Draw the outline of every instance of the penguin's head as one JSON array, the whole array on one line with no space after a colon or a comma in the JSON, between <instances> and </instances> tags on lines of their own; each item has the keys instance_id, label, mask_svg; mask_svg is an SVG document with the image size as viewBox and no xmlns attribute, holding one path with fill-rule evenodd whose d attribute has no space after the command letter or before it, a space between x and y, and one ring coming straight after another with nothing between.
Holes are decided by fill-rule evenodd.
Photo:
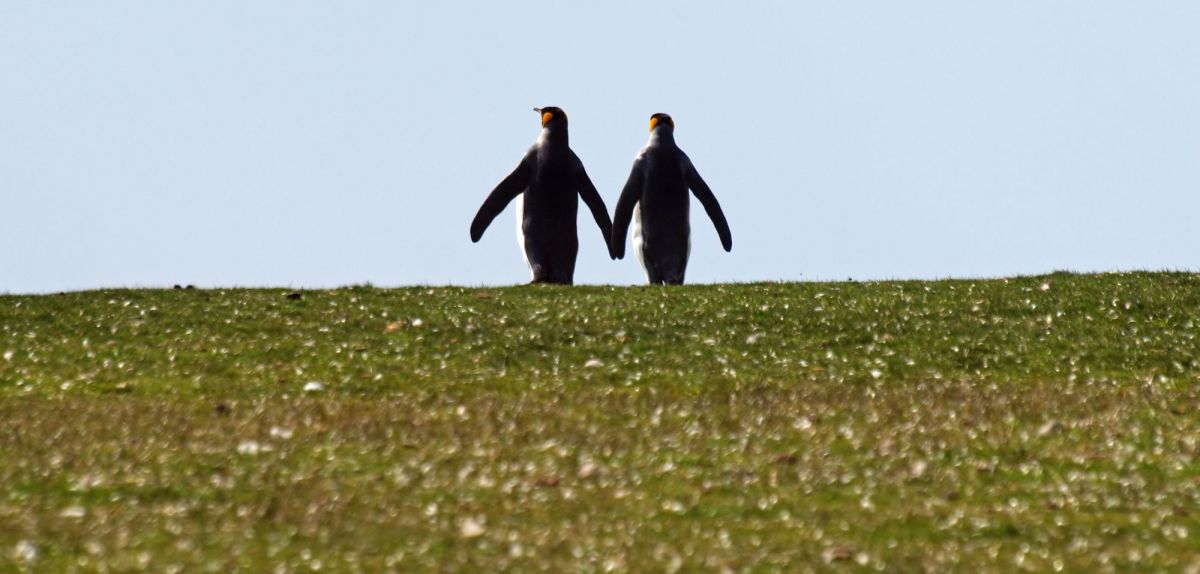
<instances>
[{"instance_id":1,"label":"penguin's head","mask_svg":"<svg viewBox=\"0 0 1200 574\"><path fill-rule=\"evenodd\" d=\"M649 124L649 129L652 133L657 127L666 126L673 130L674 126L674 122L670 115L663 113L656 113L651 116Z\"/></svg>"},{"instance_id":2,"label":"penguin's head","mask_svg":"<svg viewBox=\"0 0 1200 574\"><path fill-rule=\"evenodd\" d=\"M553 125L557 126L560 125L565 127L567 123L567 116L561 108L550 106L552 107L545 107L533 108L533 110L541 115L541 124L543 128L549 127Z\"/></svg>"}]
</instances>

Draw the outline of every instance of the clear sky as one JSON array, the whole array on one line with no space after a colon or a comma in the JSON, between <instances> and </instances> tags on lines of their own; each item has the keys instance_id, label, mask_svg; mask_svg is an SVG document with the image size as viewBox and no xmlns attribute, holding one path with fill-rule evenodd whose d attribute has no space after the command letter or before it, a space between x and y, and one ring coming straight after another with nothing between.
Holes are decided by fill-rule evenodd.
<instances>
[{"instance_id":1,"label":"clear sky","mask_svg":"<svg viewBox=\"0 0 1200 574\"><path fill-rule=\"evenodd\" d=\"M513 207L501 214L478 245L470 243L468 225L487 192L513 168L540 128L533 106L561 105L571 118L571 141L611 211L654 111L674 115L677 140L715 191L734 231L734 252L724 254L712 226L694 200L690 282L991 276L1059 270L1200 269L1200 1L1058 1L790 2L724 3L367 2L235 1L77 2L0 0L0 292L35 292L114 286L298 286L523 283L529 276L516 243ZM631 284L645 281L634 257L610 262L599 232L583 209L576 282Z\"/></svg>"}]
</instances>

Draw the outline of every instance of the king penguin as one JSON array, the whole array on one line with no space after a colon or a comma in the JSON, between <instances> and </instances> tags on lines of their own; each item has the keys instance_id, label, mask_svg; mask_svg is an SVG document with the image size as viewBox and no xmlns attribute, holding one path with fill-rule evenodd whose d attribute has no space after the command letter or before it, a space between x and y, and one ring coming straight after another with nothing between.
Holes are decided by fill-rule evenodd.
<instances>
[{"instance_id":1,"label":"king penguin","mask_svg":"<svg viewBox=\"0 0 1200 574\"><path fill-rule=\"evenodd\" d=\"M603 200L588 176L581 161L569 147L567 115L558 107L533 108L541 117L542 132L515 169L496 186L481 206L470 227L471 241L478 242L489 224L513 199L517 199L517 234L534 283L572 284L578 249L577 226L578 197L583 198L605 238L605 243L611 256L612 224Z\"/></svg>"},{"instance_id":2,"label":"king penguin","mask_svg":"<svg viewBox=\"0 0 1200 574\"><path fill-rule=\"evenodd\" d=\"M691 248L689 213L689 188L700 202L715 226L725 252L731 251L732 241L729 226L717 200L688 157L675 143L673 118L663 112L651 115L649 141L636 157L629 177L616 206L611 246L614 258L623 258L625 250L625 235L632 219L633 248L651 284L682 285Z\"/></svg>"}]
</instances>

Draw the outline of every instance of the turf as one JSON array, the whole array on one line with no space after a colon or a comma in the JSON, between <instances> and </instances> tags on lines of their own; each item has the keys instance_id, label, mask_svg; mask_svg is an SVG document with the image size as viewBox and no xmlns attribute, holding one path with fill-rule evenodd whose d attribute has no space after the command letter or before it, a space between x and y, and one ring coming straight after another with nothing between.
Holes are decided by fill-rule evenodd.
<instances>
[{"instance_id":1,"label":"turf","mask_svg":"<svg viewBox=\"0 0 1200 574\"><path fill-rule=\"evenodd\" d=\"M682 287L349 288L291 293L284 289L116 290L0 298L0 571L498 571L803 571L807 570L1172 571L1200 568L1200 274L1124 273L924 282L744 284Z\"/></svg>"}]
</instances>

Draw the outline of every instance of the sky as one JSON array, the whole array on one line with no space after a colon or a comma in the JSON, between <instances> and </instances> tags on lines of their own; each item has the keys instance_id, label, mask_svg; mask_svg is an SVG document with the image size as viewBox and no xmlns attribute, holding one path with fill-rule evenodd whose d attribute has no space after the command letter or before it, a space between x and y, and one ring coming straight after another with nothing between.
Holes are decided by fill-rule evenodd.
<instances>
[{"instance_id":1,"label":"sky","mask_svg":"<svg viewBox=\"0 0 1200 574\"><path fill-rule=\"evenodd\" d=\"M733 231L733 251L726 254L697 201L692 202L693 247L688 282L978 277L1070 270L1200 269L1200 4L1193 0L1144 2L1102 0L567 3L231 1L80 2L0 0L0 294L101 288L171 286L508 285L530 280L516 241L514 205L498 216L478 245L469 241L469 223L489 191L513 168L541 129L534 106L561 106L570 117L571 143L612 211L655 111L674 116L677 140L714 191ZM634 257L612 262L587 209L580 209L577 282L627 285L646 281Z\"/></svg>"}]
</instances>

